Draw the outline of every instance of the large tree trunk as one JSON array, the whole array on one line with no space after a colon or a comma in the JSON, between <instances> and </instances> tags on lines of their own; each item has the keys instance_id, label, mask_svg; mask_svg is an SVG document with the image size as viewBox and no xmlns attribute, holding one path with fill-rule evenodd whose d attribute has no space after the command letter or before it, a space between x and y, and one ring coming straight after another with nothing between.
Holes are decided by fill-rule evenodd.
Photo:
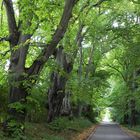
<instances>
[{"instance_id":1,"label":"large tree trunk","mask_svg":"<svg viewBox=\"0 0 140 140\"><path fill-rule=\"evenodd\" d=\"M11 54L9 72L9 102L8 111L9 119L6 121L4 129L7 129L8 133L11 132L16 128L22 128L23 131L24 129L24 125L26 113L25 105L26 103L26 97L28 94L28 89L30 88L27 83L27 77L28 75L25 71L24 64L25 66L26 57L29 45L24 45L22 46L21 44L26 42L31 36L29 35L20 35L17 46L18 45L19 46L16 50L12 49L16 46L14 46L12 41L10 44L11 49ZM11 126L10 123L12 122L14 121L16 122L15 125ZM14 126L14 129L13 128Z\"/></svg>"},{"instance_id":2,"label":"large tree trunk","mask_svg":"<svg viewBox=\"0 0 140 140\"><path fill-rule=\"evenodd\" d=\"M55 57L56 55L56 60L57 64L61 70L63 70L65 74L63 75L59 72L59 68L57 72L53 72L51 78L51 82L52 84L49 90L48 95L48 108L49 106L48 115L48 122L50 122L52 121L61 114L62 105L63 101L63 99L65 96L65 86L68 79L67 77L71 72L73 68L74 60L69 58L68 57L66 53L64 53L63 48L64 47L59 47L56 51ZM76 36L75 43L79 46L83 40L82 33L83 27L85 26L81 25L79 28L78 32ZM78 48L74 54L74 59L77 55ZM54 104L57 103L59 104Z\"/></svg>"},{"instance_id":3,"label":"large tree trunk","mask_svg":"<svg viewBox=\"0 0 140 140\"><path fill-rule=\"evenodd\" d=\"M65 53L63 52L63 48L61 47L57 49L56 54L56 60L59 68L58 69L56 72L52 72L51 77L51 86L48 92L48 107L49 105L48 114L48 122L50 122L52 121L61 114L61 109L63 101L63 99L65 96L65 86L68 79L67 77L67 73L68 75L72 70L73 65L71 61L67 58ZM64 71L65 74L62 75L60 72L60 71Z\"/></svg>"},{"instance_id":4,"label":"large tree trunk","mask_svg":"<svg viewBox=\"0 0 140 140\"><path fill-rule=\"evenodd\" d=\"M70 92L66 92L68 93L65 93L65 97L63 99L61 110L61 115L64 116L71 116L72 114L71 105L70 100L70 96L71 96Z\"/></svg>"},{"instance_id":5,"label":"large tree trunk","mask_svg":"<svg viewBox=\"0 0 140 140\"><path fill-rule=\"evenodd\" d=\"M28 50L29 46L29 43L25 43L26 41L30 39L32 35L28 34L23 34L21 30L19 32L19 27L20 29L22 25L18 26L16 20L13 6L13 2L10 0L5 0L3 1L6 8L8 25L9 29L9 36L7 40L8 42L9 40L10 47L10 51L11 55L10 59L9 76L9 107L8 111L9 119L5 122L4 127L8 132L16 130L16 128L18 125L20 129L21 128L20 123L22 126L22 124L25 120L25 116L26 112L25 109L25 105L27 93L27 88L28 87L24 86L24 80L26 80L25 73L25 63ZM28 22L32 19L27 19L27 28L30 28L30 22ZM17 122L11 125L10 123L14 121L16 121ZM11 128L14 127L15 127L15 129Z\"/></svg>"},{"instance_id":6,"label":"large tree trunk","mask_svg":"<svg viewBox=\"0 0 140 140\"><path fill-rule=\"evenodd\" d=\"M50 122L60 115L61 108L63 100L63 99L65 96L65 88L64 90L66 82L66 81L65 77L60 76L58 73L53 73L52 76L52 82L53 82L52 86L49 90L48 95L48 102L49 106L48 115L48 122Z\"/></svg>"},{"instance_id":7,"label":"large tree trunk","mask_svg":"<svg viewBox=\"0 0 140 140\"><path fill-rule=\"evenodd\" d=\"M10 87L10 96L9 100L11 107L9 108L9 112L10 116L16 120L23 121L24 123L25 117L25 113L26 115L25 111L24 104L26 102L27 90L28 89L24 88L25 87L21 84L17 86L16 85L24 81L21 81L21 78L18 78L17 80L17 76L14 80L13 78L13 81ZM18 104L21 105L21 109L19 110L20 109L16 109L16 104L18 107Z\"/></svg>"}]
</instances>

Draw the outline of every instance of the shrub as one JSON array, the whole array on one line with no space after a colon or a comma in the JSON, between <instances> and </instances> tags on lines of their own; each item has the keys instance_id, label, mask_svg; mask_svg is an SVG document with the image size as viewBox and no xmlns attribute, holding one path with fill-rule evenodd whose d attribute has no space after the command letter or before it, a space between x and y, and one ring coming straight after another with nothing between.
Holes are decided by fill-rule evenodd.
<instances>
[{"instance_id":1,"label":"shrub","mask_svg":"<svg viewBox=\"0 0 140 140\"><path fill-rule=\"evenodd\" d=\"M93 123L88 120L84 118L75 118L71 120L67 119L69 118L63 117L61 117L56 119L55 120L48 125L48 126L50 129L59 131L70 130L79 131L86 128L91 126L92 124Z\"/></svg>"}]
</instances>

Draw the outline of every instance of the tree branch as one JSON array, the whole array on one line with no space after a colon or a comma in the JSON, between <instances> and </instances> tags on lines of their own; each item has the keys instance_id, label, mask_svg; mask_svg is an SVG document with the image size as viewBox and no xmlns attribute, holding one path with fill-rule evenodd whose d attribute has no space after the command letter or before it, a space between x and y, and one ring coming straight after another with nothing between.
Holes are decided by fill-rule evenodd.
<instances>
[{"instance_id":1,"label":"tree branch","mask_svg":"<svg viewBox=\"0 0 140 140\"><path fill-rule=\"evenodd\" d=\"M116 68L111 65L107 64L106 66L107 66L117 71L121 76L126 83L126 79L122 72Z\"/></svg>"},{"instance_id":2,"label":"tree branch","mask_svg":"<svg viewBox=\"0 0 140 140\"><path fill-rule=\"evenodd\" d=\"M72 11L75 4L76 4L77 0L66 0L64 10L62 16L62 17L58 26L58 27L55 32L50 43L48 44L47 45L45 49L43 49L43 51L33 63L29 69L28 70L29 75L31 75L38 74L43 67L45 63L53 53L58 44L63 37L68 27L68 24L70 19L72 15Z\"/></svg>"},{"instance_id":3,"label":"tree branch","mask_svg":"<svg viewBox=\"0 0 140 140\"><path fill-rule=\"evenodd\" d=\"M91 65L92 65L92 61L94 53L95 46L94 48L94 45L91 49L88 63L86 68L86 72L85 77L87 79L89 74Z\"/></svg>"},{"instance_id":4,"label":"tree branch","mask_svg":"<svg viewBox=\"0 0 140 140\"><path fill-rule=\"evenodd\" d=\"M104 2L108 0L100 0L95 4L91 5L86 13L86 16L90 10L94 7L100 7L100 5ZM101 13L98 14L101 15Z\"/></svg>"},{"instance_id":5,"label":"tree branch","mask_svg":"<svg viewBox=\"0 0 140 140\"><path fill-rule=\"evenodd\" d=\"M7 15L8 24L10 36L11 36L15 37L18 32L18 29L16 23L15 15L13 5L12 0L3 0L5 7L6 7Z\"/></svg>"}]
</instances>

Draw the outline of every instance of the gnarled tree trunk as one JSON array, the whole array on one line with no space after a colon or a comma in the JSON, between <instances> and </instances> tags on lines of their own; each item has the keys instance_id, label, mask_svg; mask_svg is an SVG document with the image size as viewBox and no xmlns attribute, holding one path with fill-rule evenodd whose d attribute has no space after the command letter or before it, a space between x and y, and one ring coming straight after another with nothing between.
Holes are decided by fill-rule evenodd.
<instances>
[{"instance_id":1,"label":"gnarled tree trunk","mask_svg":"<svg viewBox=\"0 0 140 140\"><path fill-rule=\"evenodd\" d=\"M63 99L61 110L61 115L64 116L71 116L72 114L71 105L70 100L70 96L71 96L70 92L66 92L68 93L65 93L65 97Z\"/></svg>"},{"instance_id":2,"label":"gnarled tree trunk","mask_svg":"<svg viewBox=\"0 0 140 140\"><path fill-rule=\"evenodd\" d=\"M13 77L15 78L12 82L10 86L10 96L9 101L10 105L12 105L9 109L9 113L11 118L16 120L23 121L24 123L25 118L25 114L26 114L25 110L24 106L23 108L25 102L26 102L27 90L22 84L18 84L23 81L21 80L24 80L19 77ZM16 105L18 104L22 106L20 110L16 109ZM13 82L14 80L14 84Z\"/></svg>"},{"instance_id":3,"label":"gnarled tree trunk","mask_svg":"<svg viewBox=\"0 0 140 140\"><path fill-rule=\"evenodd\" d=\"M65 96L65 86L68 79L67 78L67 77L72 70L73 68L74 60L72 60L69 59L66 53L64 53L63 48L64 47L59 47L56 52L56 61L60 69L64 71L65 75L61 75L61 73L59 73L59 68L57 72L53 72L51 78L51 82L52 84L48 92L48 104L49 108L48 113L48 122L50 122L54 120L55 118L61 114L62 105L63 101L63 99ZM82 25L80 25L80 26L75 39L75 43L79 46L82 42L83 40L82 31L84 26ZM77 55L77 54L78 48L74 54L74 59ZM58 105L54 103L58 102Z\"/></svg>"},{"instance_id":4,"label":"gnarled tree trunk","mask_svg":"<svg viewBox=\"0 0 140 140\"><path fill-rule=\"evenodd\" d=\"M48 116L48 122L51 122L55 117L60 115L61 108L63 99L65 95L65 90L64 88L66 83L66 79L63 77L62 77L57 73L53 73L52 76L53 77L52 80L53 83L51 88L49 89L48 96L48 103L49 107Z\"/></svg>"},{"instance_id":5,"label":"gnarled tree trunk","mask_svg":"<svg viewBox=\"0 0 140 140\"><path fill-rule=\"evenodd\" d=\"M57 49L56 54L56 59L58 66L59 67L57 71L52 73L51 76L51 86L48 92L48 104L49 108L48 113L48 122L50 122L60 115L61 113L61 109L63 101L63 99L65 96L65 87L67 80L68 80L66 75L70 73L72 69L73 66L71 61L69 62L66 57L66 55L63 51L63 48L61 47ZM64 75L60 74L60 71L64 71L65 74Z\"/></svg>"}]
</instances>

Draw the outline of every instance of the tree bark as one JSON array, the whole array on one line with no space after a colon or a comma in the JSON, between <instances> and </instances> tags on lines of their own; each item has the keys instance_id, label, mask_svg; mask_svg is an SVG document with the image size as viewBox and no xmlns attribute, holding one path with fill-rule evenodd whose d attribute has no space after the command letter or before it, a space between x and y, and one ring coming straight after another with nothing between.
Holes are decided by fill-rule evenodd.
<instances>
[{"instance_id":1,"label":"tree bark","mask_svg":"<svg viewBox=\"0 0 140 140\"><path fill-rule=\"evenodd\" d=\"M11 130L13 131L11 127L8 126L11 121L16 121L16 125L12 127L19 127L19 128L24 126L25 119L26 113L25 104L26 106L26 97L28 94L29 86L27 86L27 75L28 75L25 71L24 64L25 66L26 57L29 45L30 44L24 45L20 45L23 44L27 41L26 40L30 39L31 36L29 35L20 35L18 42L18 47L16 50L12 49L16 46L13 46L13 42L11 41L10 45L12 50L11 49L11 54L9 72L9 108L8 110L9 118L6 123L5 126L6 131L10 134ZM22 130L24 131L24 127Z\"/></svg>"},{"instance_id":2,"label":"tree bark","mask_svg":"<svg viewBox=\"0 0 140 140\"><path fill-rule=\"evenodd\" d=\"M71 61L69 62L67 58L65 52L64 54L63 49L61 46L58 50L57 48L56 55L56 60L59 68L58 68L57 72L53 72L51 75L51 82L52 84L48 92L48 104L49 108L48 113L48 122L51 122L52 121L61 114L61 109L63 101L63 99L65 96L65 86L68 79L67 77L67 73L68 75L72 70L73 65L72 65ZM61 69L66 74L60 74Z\"/></svg>"},{"instance_id":3,"label":"tree bark","mask_svg":"<svg viewBox=\"0 0 140 140\"><path fill-rule=\"evenodd\" d=\"M51 81L52 85L49 90L48 93L48 104L49 108L48 113L48 122L50 122L52 121L61 114L62 105L63 101L63 99L65 96L65 86L68 79L67 76L71 72L73 68L74 60L69 60L67 54L64 53L62 47L60 47L56 52L56 61L59 67L64 71L66 75L62 75L59 73L59 69L57 72L53 72L51 77ZM83 40L83 37L81 36L82 32L84 26L82 24L79 28L78 32L75 39L75 43L79 46ZM74 59L77 55L78 48L74 54ZM57 103L59 104L56 104Z\"/></svg>"},{"instance_id":4,"label":"tree bark","mask_svg":"<svg viewBox=\"0 0 140 140\"><path fill-rule=\"evenodd\" d=\"M66 92L68 93L65 93L65 97L63 98L61 110L61 115L64 116L68 116L72 115L71 109L70 96L71 96L70 92Z\"/></svg>"},{"instance_id":5,"label":"tree bark","mask_svg":"<svg viewBox=\"0 0 140 140\"><path fill-rule=\"evenodd\" d=\"M21 86L15 87L17 86L11 86L10 89L10 105L14 104L15 102L14 108L13 106L9 108L9 111L10 119L15 120L18 122L24 123L26 114L25 108L24 106L26 102L27 91L26 88L25 88L20 85ZM18 103L22 106L20 110L16 109L17 104L15 103ZM16 83L17 82L22 82L18 80L20 79L17 79Z\"/></svg>"},{"instance_id":6,"label":"tree bark","mask_svg":"<svg viewBox=\"0 0 140 140\"><path fill-rule=\"evenodd\" d=\"M50 122L60 115L60 112L62 104L63 99L65 95L65 90L64 88L66 83L66 79L63 77L58 75L60 74L56 73L53 73L52 76L53 77L52 80L53 84L51 88L49 89L48 96L48 103L49 107L48 114L48 119L47 117L48 122Z\"/></svg>"}]
</instances>

